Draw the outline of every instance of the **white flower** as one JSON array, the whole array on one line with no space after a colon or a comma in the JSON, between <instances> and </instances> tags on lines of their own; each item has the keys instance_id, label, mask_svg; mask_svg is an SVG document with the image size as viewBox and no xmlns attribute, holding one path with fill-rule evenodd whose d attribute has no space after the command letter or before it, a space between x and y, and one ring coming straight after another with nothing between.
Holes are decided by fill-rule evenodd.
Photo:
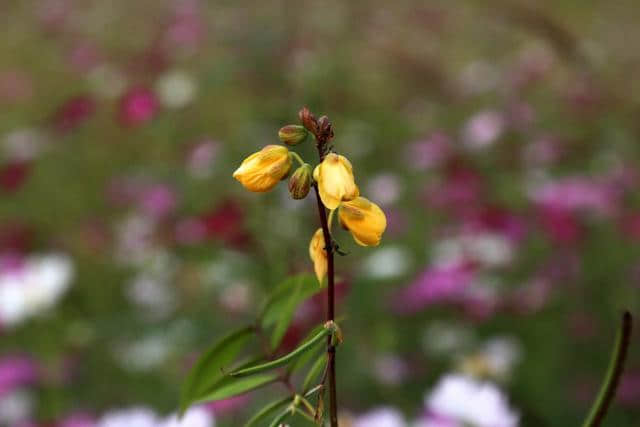
<instances>
[{"instance_id":1,"label":"white flower","mask_svg":"<svg viewBox=\"0 0 640 427\"><path fill-rule=\"evenodd\" d=\"M190 409L184 414L182 418L178 418L178 414L172 414L165 418L161 418L150 409L143 407L134 407L126 409L116 410L105 413L99 421L96 427L215 427L215 419L211 413L200 407L194 407Z\"/></svg>"},{"instance_id":2,"label":"white flower","mask_svg":"<svg viewBox=\"0 0 640 427\"><path fill-rule=\"evenodd\" d=\"M3 150L5 158L11 161L28 161L33 159L38 156L46 142L46 137L42 132L37 129L27 128L22 128L8 133L4 138Z\"/></svg>"},{"instance_id":3,"label":"white flower","mask_svg":"<svg viewBox=\"0 0 640 427\"><path fill-rule=\"evenodd\" d=\"M131 408L118 410L113 410L104 414L98 423L96 427L159 427L160 421L153 411L144 407L135 407Z\"/></svg>"},{"instance_id":4,"label":"white flower","mask_svg":"<svg viewBox=\"0 0 640 427\"><path fill-rule=\"evenodd\" d=\"M399 247L387 246L375 250L364 260L362 270L363 274L371 278L380 279L387 279L397 277L403 275L407 270L409 266L409 260L410 256L405 249Z\"/></svg>"},{"instance_id":5,"label":"white flower","mask_svg":"<svg viewBox=\"0 0 640 427\"><path fill-rule=\"evenodd\" d=\"M15 325L29 317L40 313L54 306L68 288L73 274L73 265L71 259L67 256L59 254L50 254L39 256L33 256L26 259L23 265L18 268L0 273L0 324Z\"/></svg>"},{"instance_id":6,"label":"white flower","mask_svg":"<svg viewBox=\"0 0 640 427\"><path fill-rule=\"evenodd\" d=\"M499 267L507 265L512 259L514 254L513 244L502 234L490 232L481 232L467 235L463 235L441 240L434 245L434 263L441 265L447 265L469 261L475 261L487 267Z\"/></svg>"},{"instance_id":7,"label":"white flower","mask_svg":"<svg viewBox=\"0 0 640 427\"><path fill-rule=\"evenodd\" d=\"M390 173L381 173L370 179L366 187L366 194L377 203L381 205L390 205L397 201L402 190L402 185L397 175Z\"/></svg>"},{"instance_id":8,"label":"white flower","mask_svg":"<svg viewBox=\"0 0 640 427\"><path fill-rule=\"evenodd\" d=\"M168 108L182 108L189 104L194 98L197 89L196 84L190 75L180 71L172 71L162 76L161 76L156 85L156 90L161 104Z\"/></svg>"},{"instance_id":9,"label":"white flower","mask_svg":"<svg viewBox=\"0 0 640 427\"><path fill-rule=\"evenodd\" d=\"M353 423L353 427L406 427L407 424L401 414L393 408L386 407L382 407L373 410L355 419Z\"/></svg>"},{"instance_id":10,"label":"white flower","mask_svg":"<svg viewBox=\"0 0 640 427\"><path fill-rule=\"evenodd\" d=\"M425 404L429 413L433 414L435 418L439 417L473 425L475 427L518 427L518 414L509 408L506 398L496 386L487 382L479 382L465 375L454 374L445 376L437 385L435 389L425 398Z\"/></svg>"},{"instance_id":11,"label":"white flower","mask_svg":"<svg viewBox=\"0 0 640 427\"><path fill-rule=\"evenodd\" d=\"M211 413L203 408L199 407L193 407L184 414L182 418L178 418L177 414L174 414L168 417L159 427L215 427L215 419Z\"/></svg>"},{"instance_id":12,"label":"white flower","mask_svg":"<svg viewBox=\"0 0 640 427\"><path fill-rule=\"evenodd\" d=\"M0 425L16 425L27 420L32 415L34 407L34 402L32 396L24 390L17 390L1 396L0 401Z\"/></svg>"}]
</instances>

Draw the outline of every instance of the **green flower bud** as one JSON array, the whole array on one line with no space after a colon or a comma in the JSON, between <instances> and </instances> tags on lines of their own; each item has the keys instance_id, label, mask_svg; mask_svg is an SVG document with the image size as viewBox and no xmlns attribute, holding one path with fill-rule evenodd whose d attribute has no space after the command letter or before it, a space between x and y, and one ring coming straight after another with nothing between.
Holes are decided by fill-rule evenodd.
<instances>
[{"instance_id":1,"label":"green flower bud","mask_svg":"<svg viewBox=\"0 0 640 427\"><path fill-rule=\"evenodd\" d=\"M289 180L288 187L290 193L293 199L302 199L306 197L309 192L311 187L313 183L312 173L312 169L310 165L305 163L305 164L296 169L296 170L290 178Z\"/></svg>"},{"instance_id":2,"label":"green flower bud","mask_svg":"<svg viewBox=\"0 0 640 427\"><path fill-rule=\"evenodd\" d=\"M281 141L286 144L292 146L296 145L302 142L307 138L308 134L307 130L303 126L297 125L288 125L283 127L279 130L278 135Z\"/></svg>"}]
</instances>

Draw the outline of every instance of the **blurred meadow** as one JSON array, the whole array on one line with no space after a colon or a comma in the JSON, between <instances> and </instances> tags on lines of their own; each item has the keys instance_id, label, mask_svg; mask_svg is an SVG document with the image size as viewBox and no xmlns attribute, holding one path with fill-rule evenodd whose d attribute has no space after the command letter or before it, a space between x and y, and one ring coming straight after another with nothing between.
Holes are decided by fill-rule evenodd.
<instances>
[{"instance_id":1,"label":"blurred meadow","mask_svg":"<svg viewBox=\"0 0 640 427\"><path fill-rule=\"evenodd\" d=\"M379 247L362 252L343 231L336 236L347 256L337 257L338 307L346 340L337 357L341 427L444 427L579 426L602 381L622 309L640 315L640 78L640 9L636 0L535 2L522 0L455 1L372 1L2 0L0 4L0 415L0 425L20 427L237 427L269 399L270 388L207 405L181 423L174 419L182 380L198 354L226 331L252 321L270 289L288 275L313 272L307 245L319 222L312 197L292 201L284 183L268 194L250 195L230 176L243 159L266 144L276 144L278 128L297 121L297 111L304 105L334 122L336 150L352 160L360 189L385 210L389 225ZM640 336L636 331L618 393L604 427L640 426ZM488 383L501 402L479 405L467 419L434 421L433 401L456 407L468 404L461 395L439 396L443 383L462 380ZM300 307L281 345L291 348L323 319L324 300L319 293ZM507 410L519 420L509 425L479 421L492 410ZM315 158L310 143L296 148L305 158Z\"/></svg>"}]
</instances>

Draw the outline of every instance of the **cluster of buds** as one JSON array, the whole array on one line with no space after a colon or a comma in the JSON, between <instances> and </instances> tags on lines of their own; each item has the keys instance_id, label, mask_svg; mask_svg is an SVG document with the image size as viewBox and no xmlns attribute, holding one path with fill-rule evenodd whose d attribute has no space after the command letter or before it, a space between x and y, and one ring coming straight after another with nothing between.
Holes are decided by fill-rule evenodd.
<instances>
[{"instance_id":1,"label":"cluster of buds","mask_svg":"<svg viewBox=\"0 0 640 427\"><path fill-rule=\"evenodd\" d=\"M299 111L299 117L302 125L288 125L281 128L278 133L281 142L289 146L295 146L305 141L309 134L313 135L320 157L320 163L314 168L303 160L298 154L281 145L267 145L262 150L247 157L233 175L244 187L253 192L265 192L271 190L282 180L289 176L294 159L300 165L289 178L288 189L293 199L304 199L312 187L316 188L323 205L330 210L328 227L330 231L335 211L337 210L340 224L351 233L356 243L363 246L377 246L386 228L386 218L384 212L374 203L361 196L355 181L352 164L346 157L333 152L329 142L333 137L333 128L327 116L316 119L306 107ZM323 231L320 227L314 234L309 245L309 252L317 278L321 284L327 273L327 247Z\"/></svg>"}]
</instances>

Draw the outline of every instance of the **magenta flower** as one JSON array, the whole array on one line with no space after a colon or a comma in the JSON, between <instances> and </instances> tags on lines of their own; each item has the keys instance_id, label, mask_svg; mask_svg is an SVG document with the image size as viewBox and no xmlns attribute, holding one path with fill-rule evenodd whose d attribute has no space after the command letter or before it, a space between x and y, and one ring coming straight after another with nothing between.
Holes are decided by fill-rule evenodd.
<instances>
[{"instance_id":1,"label":"magenta flower","mask_svg":"<svg viewBox=\"0 0 640 427\"><path fill-rule=\"evenodd\" d=\"M0 190L9 193L19 190L25 182L29 175L31 168L31 162L16 161L0 167Z\"/></svg>"},{"instance_id":2,"label":"magenta flower","mask_svg":"<svg viewBox=\"0 0 640 427\"><path fill-rule=\"evenodd\" d=\"M128 91L121 99L119 109L119 119L121 124L125 126L137 126L143 124L154 118L158 111L158 102L153 92L145 87L136 87Z\"/></svg>"},{"instance_id":3,"label":"magenta flower","mask_svg":"<svg viewBox=\"0 0 640 427\"><path fill-rule=\"evenodd\" d=\"M67 100L56 112L53 119L54 127L61 132L65 132L73 130L83 123L93 115L96 109L95 101L87 95L78 95Z\"/></svg>"},{"instance_id":4,"label":"magenta flower","mask_svg":"<svg viewBox=\"0 0 640 427\"><path fill-rule=\"evenodd\" d=\"M32 384L37 380L39 375L37 365L28 357L16 355L11 355L0 358L0 396L10 392L14 389L21 386Z\"/></svg>"}]
</instances>

